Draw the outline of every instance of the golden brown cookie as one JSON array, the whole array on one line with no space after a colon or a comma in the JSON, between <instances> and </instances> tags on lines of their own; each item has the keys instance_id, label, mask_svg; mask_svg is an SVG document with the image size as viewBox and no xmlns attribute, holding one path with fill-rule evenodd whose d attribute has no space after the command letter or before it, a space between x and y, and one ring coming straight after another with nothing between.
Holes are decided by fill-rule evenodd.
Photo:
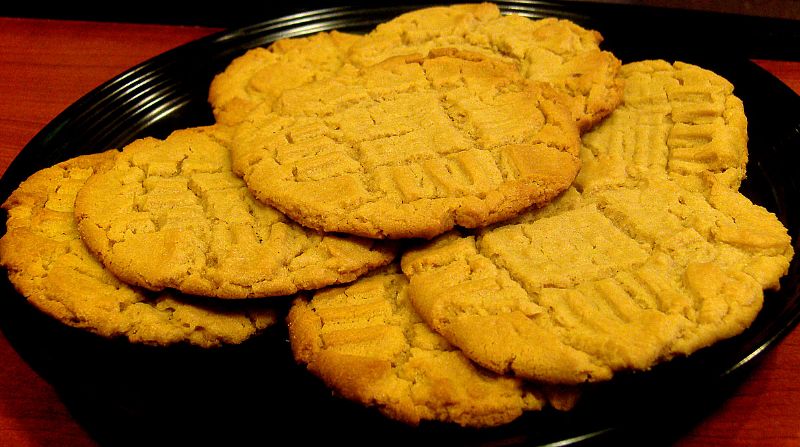
<instances>
[{"instance_id":1,"label":"golden brown cookie","mask_svg":"<svg viewBox=\"0 0 800 447\"><path fill-rule=\"evenodd\" d=\"M389 417L413 425L427 419L477 427L495 426L512 421L528 410L540 410L547 402L546 393L539 387L529 385L518 379L496 375L473 364L455 348L425 325L413 309L407 297L407 280L395 265L360 279L351 285L332 288L317 292L312 299L301 297L296 300L288 316L290 339L295 358L342 397L376 408ZM556 399L554 405L569 409L577 396L576 389Z\"/></svg>"},{"instance_id":2,"label":"golden brown cookie","mask_svg":"<svg viewBox=\"0 0 800 447\"><path fill-rule=\"evenodd\" d=\"M713 173L720 181L737 190L744 176L747 159L747 123L742 102L733 93L733 85L719 75L697 66L680 62L672 64L662 60L650 60L625 64L619 75L625 80L624 101L602 124L583 136L581 152L582 169L576 180L577 186L583 190L624 183L630 178L642 178L666 172L689 187L695 189L701 186L703 173Z\"/></svg>"},{"instance_id":3,"label":"golden brown cookie","mask_svg":"<svg viewBox=\"0 0 800 447\"><path fill-rule=\"evenodd\" d=\"M203 347L242 342L274 323L278 313L265 303L249 302L245 303L201 304L180 295L167 293L155 294L146 292L121 282L104 268L88 251L80 238L74 218L75 196L90 175L111 168L117 151L103 153L77 157L33 174L17 188L2 206L8 211L7 232L0 240L0 264L7 269L11 282L28 301L42 311L65 324L87 330L104 337L127 337L131 342L158 345L186 342Z\"/></svg>"},{"instance_id":4,"label":"golden brown cookie","mask_svg":"<svg viewBox=\"0 0 800 447\"><path fill-rule=\"evenodd\" d=\"M515 14L501 15L497 6L490 3L430 7L410 12L380 25L352 45L349 56L349 62L361 67L373 65L389 57L415 53L426 54L432 49L444 47L456 48L502 58L515 65L523 76L529 79L546 82L563 92L570 100L570 110L581 129L586 130L601 120L617 106L621 99L622 85L616 76L621 63L612 53L600 50L601 36L598 32L585 29L568 20L552 18L534 20Z\"/></svg>"},{"instance_id":5,"label":"golden brown cookie","mask_svg":"<svg viewBox=\"0 0 800 447\"><path fill-rule=\"evenodd\" d=\"M427 57L399 57L365 69L340 72L337 76L285 92L270 113L257 110L238 128L231 147L235 172L241 174L254 195L307 227L375 238L432 237L456 226L477 227L510 218L531 205L544 204L570 185L578 170L579 131L560 101L562 96L544 84L523 80L514 66L479 54L446 49L431 51Z\"/></svg>"},{"instance_id":6,"label":"golden brown cookie","mask_svg":"<svg viewBox=\"0 0 800 447\"><path fill-rule=\"evenodd\" d=\"M337 72L345 62L347 50L360 36L334 31L317 33L309 36L281 39L264 48L254 48L232 61L223 72L216 75L211 83L208 98L217 122L230 125L238 123L257 105L274 101L285 90L299 86L315 80L327 78Z\"/></svg>"},{"instance_id":7,"label":"golden brown cookie","mask_svg":"<svg viewBox=\"0 0 800 447\"><path fill-rule=\"evenodd\" d=\"M124 281L152 290L173 288L189 294L227 298L246 298L284 295L352 280L371 269L389 263L394 257L394 247L369 240L326 234L308 230L287 219L283 214L255 200L245 186L244 182L231 171L229 151L219 140L217 128L209 127L176 131L165 140L146 138L133 142L117 155L112 168L91 177L78 194L75 210L81 235L91 251L97 255L108 269Z\"/></svg>"},{"instance_id":8,"label":"golden brown cookie","mask_svg":"<svg viewBox=\"0 0 800 447\"><path fill-rule=\"evenodd\" d=\"M576 383L606 380L619 370L644 370L673 357L688 354L746 330L761 308L764 289L777 289L793 255L790 237L778 218L710 175L704 176L709 185L695 193L663 174L625 185L581 194L573 189L551 205L506 225L500 225L472 237L451 233L402 256L403 272L410 277L409 297L424 320L471 359L493 371L551 383Z\"/></svg>"}]
</instances>

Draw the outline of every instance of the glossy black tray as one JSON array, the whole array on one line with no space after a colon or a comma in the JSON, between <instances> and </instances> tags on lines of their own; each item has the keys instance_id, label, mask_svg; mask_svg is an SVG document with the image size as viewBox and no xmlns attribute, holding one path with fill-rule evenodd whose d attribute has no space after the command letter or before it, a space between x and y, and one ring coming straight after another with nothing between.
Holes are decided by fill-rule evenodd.
<instances>
[{"instance_id":1,"label":"glossy black tray","mask_svg":"<svg viewBox=\"0 0 800 447\"><path fill-rule=\"evenodd\" d=\"M31 308L4 277L0 278L0 327L17 351L34 369L53 385L76 419L103 445L218 445L269 444L284 439L304 444L318 442L383 445L403 444L480 445L569 445L670 442L716 406L758 362L761 353L781 339L800 319L799 262L793 261L780 292L767 292L765 307L750 329L741 335L686 358L677 359L645 373L621 374L610 383L589 387L577 408L567 413L548 411L527 414L508 426L477 430L430 422L413 428L386 419L373 410L333 397L328 389L292 360L285 328L280 325L240 346L203 350L187 346L161 348L133 345L121 340L107 340L61 325ZM60 114L25 147L0 181L0 200L4 200L29 174L74 156L120 146L142 136L164 137L175 129L212 123L213 118L206 100L210 79L244 50L282 38L333 29L363 32L409 8L395 7L365 8L347 7L312 11L258 23L198 40L143 63L97 88ZM642 26L627 33L595 15L596 9L578 10L560 5L503 1L502 10L534 17L555 16L568 18L611 37L605 46L625 62L648 58L678 59L707 67L732 81L749 117L750 159L743 194L777 214L796 241L800 227L800 187L794 173L800 161L800 98L775 78L740 55L725 51L684 50L645 32ZM287 298L277 305L289 306Z\"/></svg>"}]
</instances>

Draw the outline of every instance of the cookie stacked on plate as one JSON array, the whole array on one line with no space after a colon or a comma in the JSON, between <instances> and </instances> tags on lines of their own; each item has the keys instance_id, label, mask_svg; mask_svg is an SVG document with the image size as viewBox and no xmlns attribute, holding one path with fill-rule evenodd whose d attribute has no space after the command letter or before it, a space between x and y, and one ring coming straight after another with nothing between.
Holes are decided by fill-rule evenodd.
<instances>
[{"instance_id":1,"label":"cookie stacked on plate","mask_svg":"<svg viewBox=\"0 0 800 447\"><path fill-rule=\"evenodd\" d=\"M159 345L187 342L207 347L240 342L273 324L287 322L294 357L341 396L377 408L389 417L411 424L432 420L479 427L500 425L548 405L565 411L575 404L581 383L609 380L619 370L646 370L677 355L687 355L746 329L761 308L764 289L776 289L793 255L789 235L776 217L738 193L747 160L746 117L730 83L710 71L681 62L642 61L623 64L599 46L602 36L565 20L502 15L493 3L428 8L404 14L363 36L334 32L289 39L248 51L213 79L208 96L218 123L207 127L177 130L165 139L143 138L118 151L78 157L32 175L7 201L8 231L0 241L0 259L18 290L34 305L65 323L106 336ZM288 296L293 302L287 316L272 304Z\"/></svg>"}]
</instances>

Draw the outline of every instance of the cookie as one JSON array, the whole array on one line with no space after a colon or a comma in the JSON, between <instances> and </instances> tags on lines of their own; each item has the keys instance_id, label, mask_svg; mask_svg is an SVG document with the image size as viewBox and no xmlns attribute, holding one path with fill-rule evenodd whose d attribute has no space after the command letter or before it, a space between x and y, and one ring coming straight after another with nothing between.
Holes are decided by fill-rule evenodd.
<instances>
[{"instance_id":1,"label":"cookie","mask_svg":"<svg viewBox=\"0 0 800 447\"><path fill-rule=\"evenodd\" d=\"M301 227L276 210L257 201L248 191L243 181L231 172L229 152L216 127L178 130L164 140L145 138L131 143L117 155L112 168L89 178L78 194L75 209L80 234L88 247L112 273L128 283L156 291L171 288L190 294L223 298L249 298L283 295L352 280L373 268L389 263L394 258L394 247L370 240L319 233Z\"/></svg>"},{"instance_id":2,"label":"cookie","mask_svg":"<svg viewBox=\"0 0 800 447\"><path fill-rule=\"evenodd\" d=\"M121 282L107 270L89 252L81 240L74 218L74 205L77 192L91 174L111 168L117 151L103 153L77 157L33 174L14 191L2 206L8 212L7 231L0 241L0 265L7 269L10 282L36 308L67 325L83 329L105 337L124 337L135 343L158 345L186 343L207 347L239 343L255 335L276 322L278 313L264 303L228 303L224 305L202 304L178 294L165 293L157 294L147 292Z\"/></svg>"},{"instance_id":3,"label":"cookie","mask_svg":"<svg viewBox=\"0 0 800 447\"><path fill-rule=\"evenodd\" d=\"M733 94L733 85L721 76L695 65L679 62L672 64L662 60L650 60L625 64L619 74L625 82L624 101L605 121L583 137L581 150L582 168L575 182L583 190L624 183L630 178L639 178L666 173L694 189L701 187L703 174L711 173L734 190L738 188L745 175L747 160L747 122L742 102Z\"/></svg>"},{"instance_id":4,"label":"cookie","mask_svg":"<svg viewBox=\"0 0 800 447\"><path fill-rule=\"evenodd\" d=\"M329 79L284 92L270 113L259 109L237 128L232 145L233 170L242 176L255 196L307 227L374 238L431 238L457 225L472 228L507 219L534 205L546 203L570 185L579 169L579 131L560 100L562 96L544 84L523 79L514 66L482 55L449 49L431 51L426 57L411 56L395 58L365 69L344 71Z\"/></svg>"},{"instance_id":5,"label":"cookie","mask_svg":"<svg viewBox=\"0 0 800 447\"><path fill-rule=\"evenodd\" d=\"M503 58L516 66L521 74L528 79L546 82L563 92L570 100L570 109L581 130L587 130L607 116L620 102L623 84L616 78L621 63L612 53L599 49L603 38L597 31L585 29L568 20L553 18L535 20L515 14L502 15L497 6L489 3L430 7L412 11L380 25L352 45L348 59L354 65L362 67L376 64L388 57L415 53L426 54L433 48L450 47Z\"/></svg>"},{"instance_id":6,"label":"cookie","mask_svg":"<svg viewBox=\"0 0 800 447\"><path fill-rule=\"evenodd\" d=\"M510 422L526 411L539 410L547 404L546 391L515 378L500 376L484 370L471 362L440 336L430 330L416 314L407 297L407 281L396 265L360 279L351 285L336 287L317 292L312 298L300 297L294 303L287 318L292 349L296 359L333 389L337 395L377 409L392 419L416 426L424 419L475 427L494 426ZM555 398L554 404L569 409L578 395L574 389Z\"/></svg>"},{"instance_id":7,"label":"cookie","mask_svg":"<svg viewBox=\"0 0 800 447\"><path fill-rule=\"evenodd\" d=\"M317 33L306 37L286 38L278 40L265 48L261 47L252 49L235 59L220 73L215 76L210 86L208 99L217 123L232 125L241 121L257 105L274 101L282 91L302 85L311 81L328 77L338 71L345 62L347 50L360 37L353 34L332 31Z\"/></svg>"},{"instance_id":8,"label":"cookie","mask_svg":"<svg viewBox=\"0 0 800 447\"><path fill-rule=\"evenodd\" d=\"M559 200L528 217L472 235L449 234L402 256L402 269L410 277L409 296L424 321L473 360L492 371L545 382L570 384L607 380L620 370L646 370L673 357L686 355L746 330L762 307L764 289L778 289L780 277L786 273L794 252L787 231L776 217L711 175L706 175L707 187L694 192L664 175L639 180L627 185L581 193L573 189Z\"/></svg>"}]
</instances>

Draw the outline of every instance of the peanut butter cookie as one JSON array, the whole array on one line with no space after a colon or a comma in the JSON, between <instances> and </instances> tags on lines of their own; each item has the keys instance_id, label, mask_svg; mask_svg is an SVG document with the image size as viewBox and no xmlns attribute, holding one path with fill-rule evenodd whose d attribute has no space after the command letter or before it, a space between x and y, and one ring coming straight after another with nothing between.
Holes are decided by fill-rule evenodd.
<instances>
[{"instance_id":1,"label":"peanut butter cookie","mask_svg":"<svg viewBox=\"0 0 800 447\"><path fill-rule=\"evenodd\" d=\"M513 65L480 54L451 49L431 50L427 56L397 57L364 69L343 71L331 78L286 91L270 110L257 110L237 128L232 147L234 170L243 177L253 194L305 226L331 232L341 232L374 238L430 238L456 226L479 227L513 217L531 206L546 203L570 185L579 169L579 131L562 101L563 96L548 85L523 79Z\"/></svg>"},{"instance_id":2,"label":"peanut butter cookie","mask_svg":"<svg viewBox=\"0 0 800 447\"><path fill-rule=\"evenodd\" d=\"M332 288L317 292L312 299L300 298L295 301L288 318L290 337L295 358L321 379L339 395L362 404L376 407L386 416L416 426L421 420L433 420L475 427L494 426L510 422L526 411L539 410L548 403L547 390L510 377L496 375L472 363L442 337L431 331L415 312L407 298L407 280L395 265L360 279L351 285ZM553 405L563 409L570 408L577 396L577 388L569 392L551 393Z\"/></svg>"},{"instance_id":3,"label":"peanut butter cookie","mask_svg":"<svg viewBox=\"0 0 800 447\"><path fill-rule=\"evenodd\" d=\"M606 116L619 104L623 85L616 76L621 63L612 53L600 50L601 34L593 30L587 30L568 20L552 18L536 20L514 14L501 15L497 5L490 3L430 7L409 12L380 25L352 45L348 58L350 62L359 67L374 65L389 57L416 53L425 55L434 48L450 47L501 58L513 64L523 76L529 79L548 83L568 96L570 111L582 130L587 130Z\"/></svg>"},{"instance_id":4,"label":"peanut butter cookie","mask_svg":"<svg viewBox=\"0 0 800 447\"><path fill-rule=\"evenodd\" d=\"M318 33L305 37L287 38L278 40L265 48L253 48L231 62L224 71L214 77L209 90L209 99L217 123L232 125L242 121L255 106L274 101L285 90L303 85L314 80L327 78L337 72L345 62L347 50L360 37L353 34L332 31Z\"/></svg>"},{"instance_id":5,"label":"peanut butter cookie","mask_svg":"<svg viewBox=\"0 0 800 447\"><path fill-rule=\"evenodd\" d=\"M756 205L711 174L704 176L709 185L694 192L663 174L616 187L580 193L573 189L552 204L505 225L499 225L473 236L451 233L402 256L403 272L410 277L409 296L423 319L470 358L492 371L553 383L577 383L610 379L616 370L643 370L676 356L685 355L746 330L761 309L764 289L777 289L794 253L789 235L775 215Z\"/></svg>"},{"instance_id":6,"label":"peanut butter cookie","mask_svg":"<svg viewBox=\"0 0 800 447\"><path fill-rule=\"evenodd\" d=\"M696 189L702 186L704 173L713 174L723 183L736 190L744 178L747 159L747 122L742 101L734 95L732 84L717 74L697 66L680 62L672 64L662 60L650 60L625 64L619 74L625 82L624 101L602 124L583 136L581 152L582 168L575 183L583 190L624 183L630 178L639 178L667 173L690 188Z\"/></svg>"},{"instance_id":7,"label":"peanut butter cookie","mask_svg":"<svg viewBox=\"0 0 800 447\"><path fill-rule=\"evenodd\" d=\"M114 163L116 150L103 153L77 157L33 174L17 188L2 206L8 211L7 232L0 240L0 264L7 269L10 281L29 302L42 311L67 325L83 329L105 337L125 337L132 342L156 345L167 345L184 342L204 347L239 343L255 335L276 322L279 314L264 302L218 303L200 303L176 293L153 293L129 286L116 278L87 250L79 235L74 217L74 205L77 192L92 174L110 169Z\"/></svg>"},{"instance_id":8,"label":"peanut butter cookie","mask_svg":"<svg viewBox=\"0 0 800 447\"><path fill-rule=\"evenodd\" d=\"M191 294L224 298L249 298L282 295L352 280L371 269L388 263L394 258L394 248L371 240L321 233L301 227L276 210L259 202L249 193L243 181L231 171L229 154L223 134L214 127L178 130L165 140L146 138L133 142L117 155L112 168L89 178L78 194L75 209L79 231L90 250L97 255L108 269L124 281L152 290L172 288Z\"/></svg>"}]
</instances>

